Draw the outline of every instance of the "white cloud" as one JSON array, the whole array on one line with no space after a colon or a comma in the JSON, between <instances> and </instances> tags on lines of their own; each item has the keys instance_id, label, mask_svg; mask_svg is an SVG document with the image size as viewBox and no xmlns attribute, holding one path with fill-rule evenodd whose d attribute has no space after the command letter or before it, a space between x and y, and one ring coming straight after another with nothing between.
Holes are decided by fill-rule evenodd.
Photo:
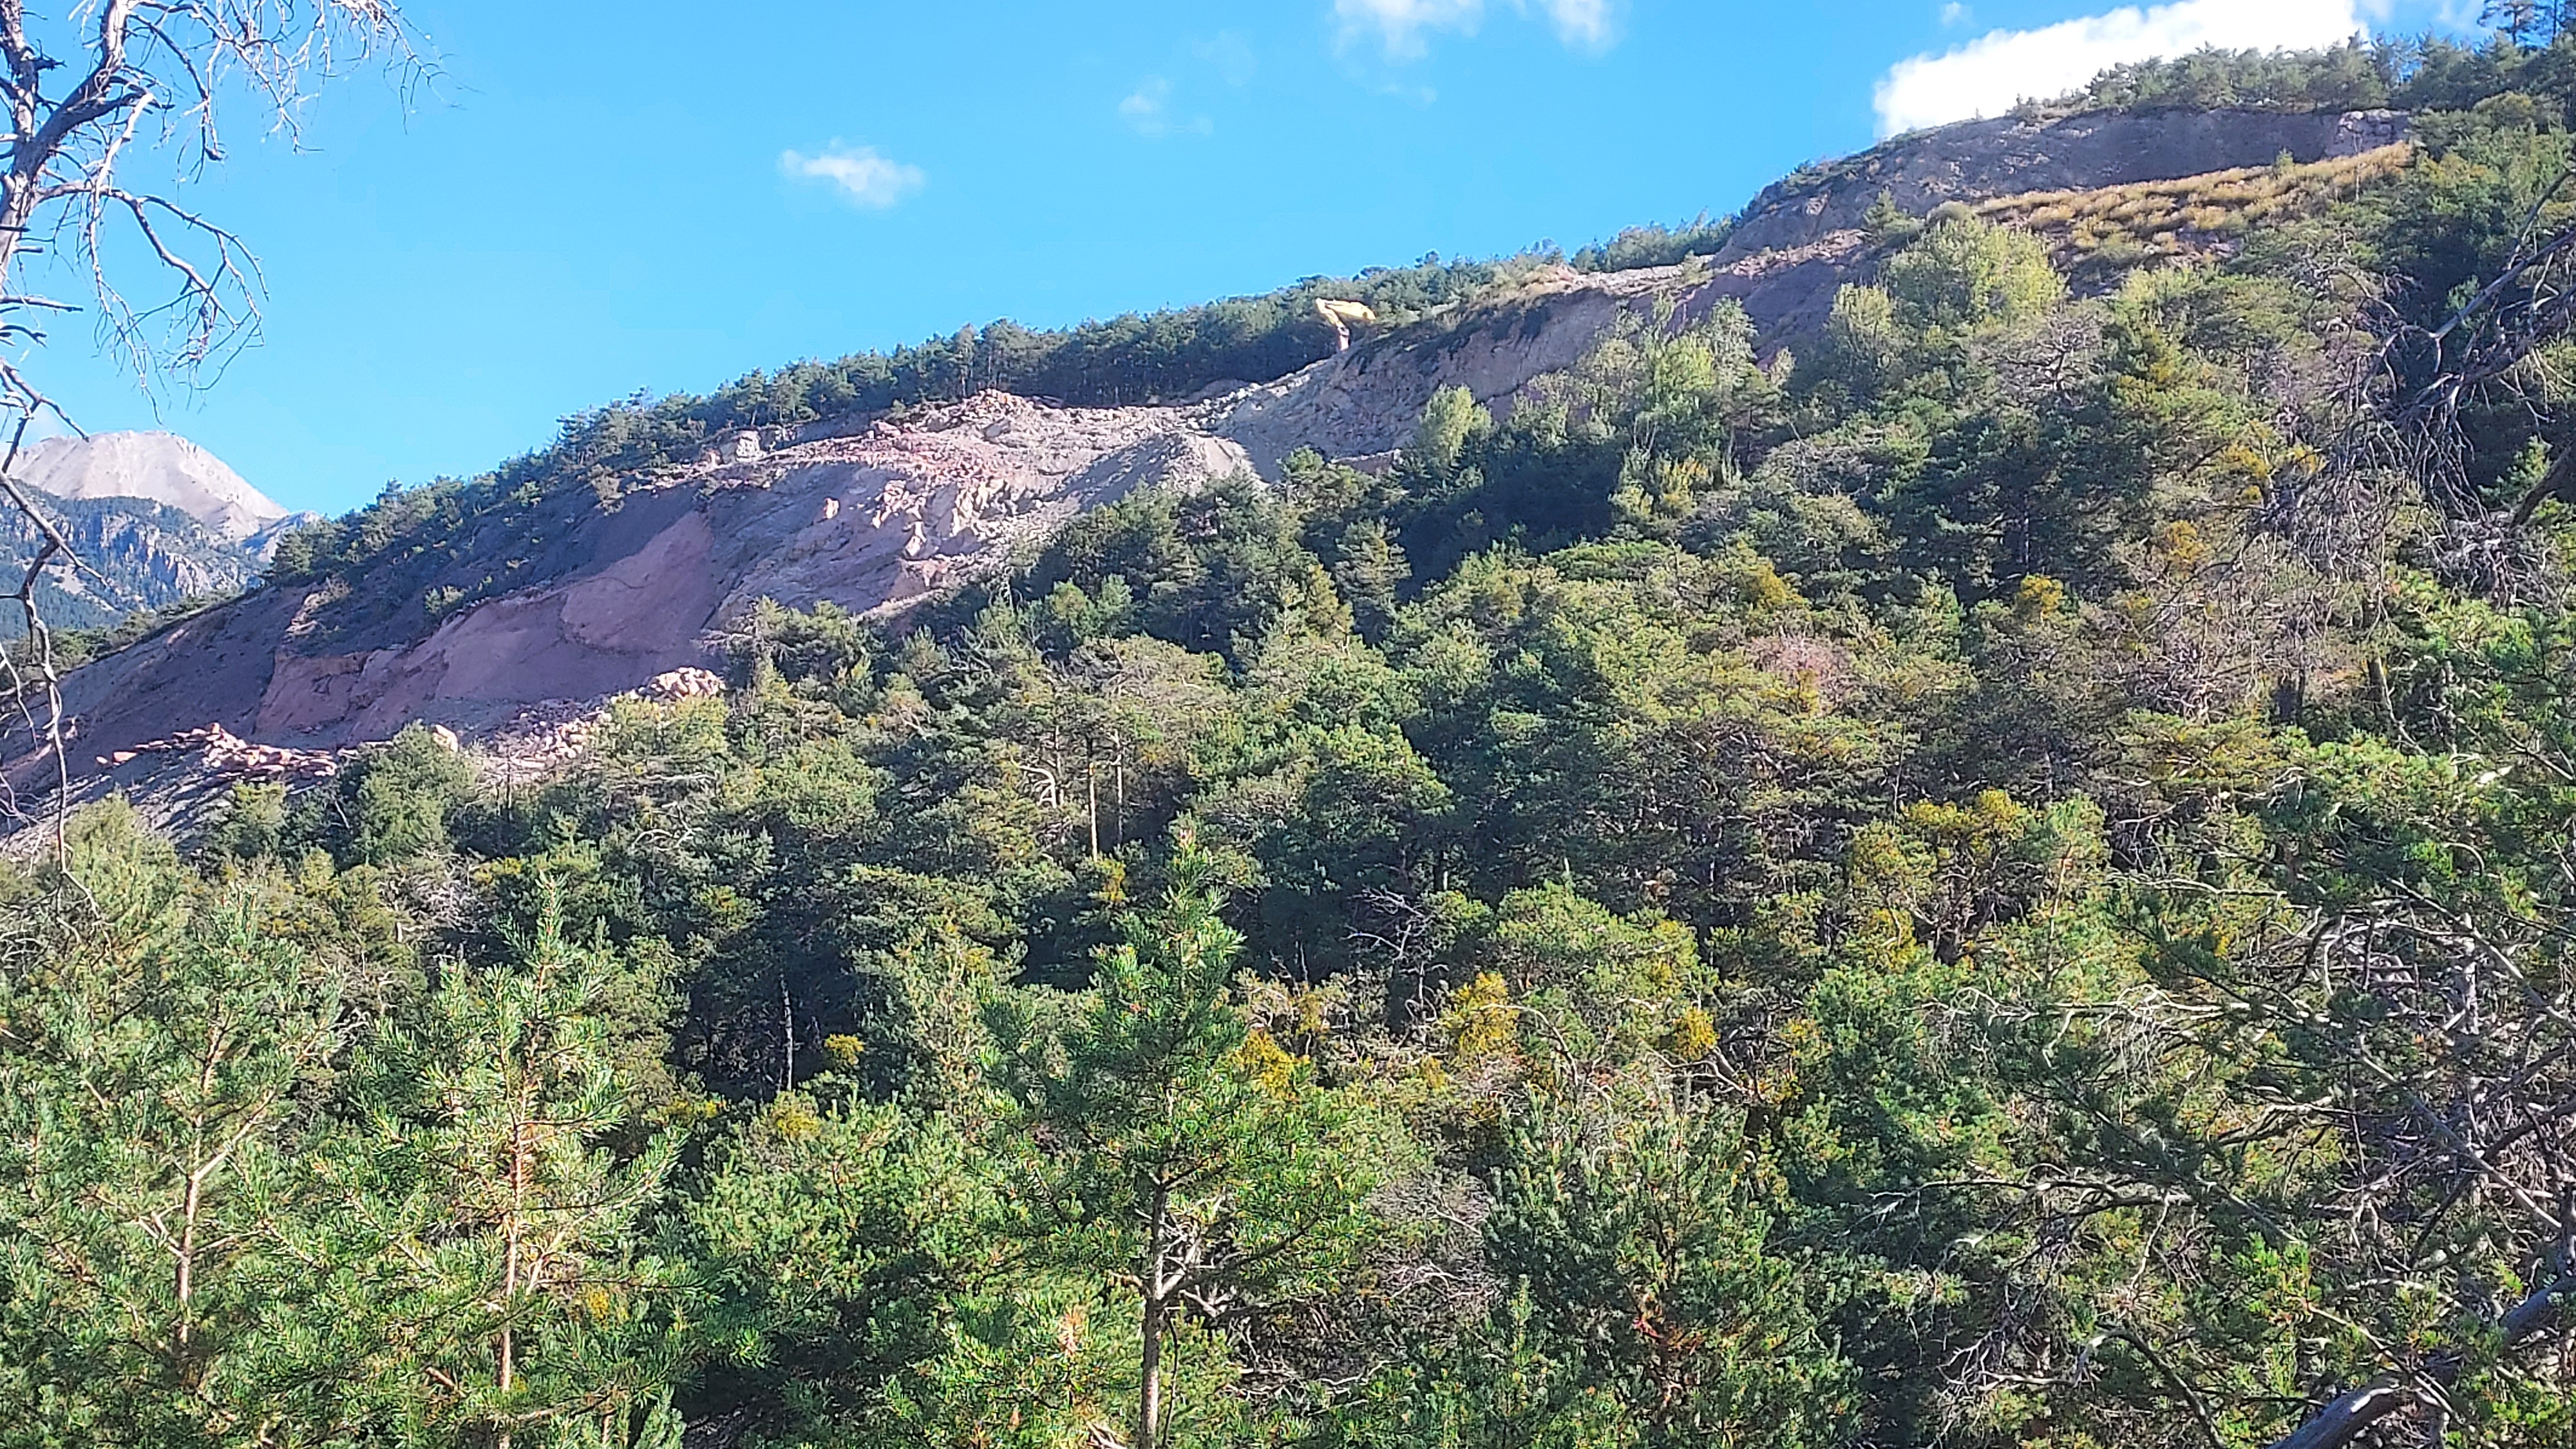
<instances>
[{"instance_id":1,"label":"white cloud","mask_svg":"<svg viewBox=\"0 0 2576 1449\"><path fill-rule=\"evenodd\" d=\"M1192 49L1194 56L1228 86L1241 87L1250 83L1258 69L1257 58L1248 40L1240 32L1222 31L1210 39L1194 43Z\"/></svg>"},{"instance_id":2,"label":"white cloud","mask_svg":"<svg viewBox=\"0 0 2576 1449\"><path fill-rule=\"evenodd\" d=\"M782 172L794 179L823 182L833 188L854 205L875 209L890 208L926 185L926 174L918 167L888 159L871 147L848 147L836 140L819 154L808 155L792 149L782 152L779 163Z\"/></svg>"},{"instance_id":3,"label":"white cloud","mask_svg":"<svg viewBox=\"0 0 2576 1449\"><path fill-rule=\"evenodd\" d=\"M1970 17L1969 7L1960 0L1951 0L1942 7L1939 18L1942 26L1951 27L1965 23Z\"/></svg>"},{"instance_id":4,"label":"white cloud","mask_svg":"<svg viewBox=\"0 0 2576 1449\"><path fill-rule=\"evenodd\" d=\"M1374 35L1390 59L1418 58L1426 50L1425 37L1432 32L1449 31L1472 35L1481 27L1487 8L1486 0L1334 0L1333 10L1345 45L1357 37ZM1525 15L1534 10L1546 18L1566 45L1604 49L1615 39L1615 0L1509 0L1512 9Z\"/></svg>"},{"instance_id":5,"label":"white cloud","mask_svg":"<svg viewBox=\"0 0 2576 1449\"><path fill-rule=\"evenodd\" d=\"M1566 43L1595 48L1606 47L1614 37L1610 0L1539 0L1540 7L1552 21L1559 35Z\"/></svg>"},{"instance_id":6,"label":"white cloud","mask_svg":"<svg viewBox=\"0 0 2576 1449\"><path fill-rule=\"evenodd\" d=\"M1166 112L1171 88L1168 81L1158 77L1148 79L1119 104L1119 113L1132 127L1148 134L1160 134L1166 120Z\"/></svg>"},{"instance_id":7,"label":"white cloud","mask_svg":"<svg viewBox=\"0 0 2576 1449\"><path fill-rule=\"evenodd\" d=\"M1424 50L1423 36L1426 31L1454 30L1472 34L1483 20L1483 0L1335 0L1334 9L1345 42L1359 35L1374 31L1390 57L1402 58L1418 55Z\"/></svg>"},{"instance_id":8,"label":"white cloud","mask_svg":"<svg viewBox=\"0 0 2576 1449\"><path fill-rule=\"evenodd\" d=\"M1883 135L1970 118L2002 114L2023 98L2051 98L2081 86L2109 66L2215 46L2227 49L2307 48L2335 44L2365 30L2356 0L2178 0L2144 9L2132 6L2031 30L1999 30L1941 55L1918 55L1897 63L1877 85L1876 104Z\"/></svg>"},{"instance_id":9,"label":"white cloud","mask_svg":"<svg viewBox=\"0 0 2576 1449\"><path fill-rule=\"evenodd\" d=\"M1208 116L1199 115L1183 119L1175 117L1171 112L1172 85L1167 79L1157 76L1148 78L1119 104L1118 111L1127 124L1140 135L1157 138L1178 134L1206 135L1213 131L1213 122Z\"/></svg>"}]
</instances>

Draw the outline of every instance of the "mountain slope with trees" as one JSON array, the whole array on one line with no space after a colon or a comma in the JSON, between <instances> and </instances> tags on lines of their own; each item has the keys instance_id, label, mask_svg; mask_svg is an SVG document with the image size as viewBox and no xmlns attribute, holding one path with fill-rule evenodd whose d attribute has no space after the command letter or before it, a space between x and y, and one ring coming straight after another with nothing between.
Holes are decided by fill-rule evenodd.
<instances>
[{"instance_id":1,"label":"mountain slope with trees","mask_svg":"<svg viewBox=\"0 0 2576 1449\"><path fill-rule=\"evenodd\" d=\"M262 578L265 563L257 552L214 532L176 508L138 498L114 497L90 499L46 499L39 503L79 555L80 566L55 565L38 581L38 607L51 625L78 630L107 630L138 613L233 595ZM0 557L22 574L44 540L37 528L23 517L0 517ZM21 621L0 620L0 635L22 635Z\"/></svg>"},{"instance_id":2,"label":"mountain slope with trees","mask_svg":"<svg viewBox=\"0 0 2576 1449\"><path fill-rule=\"evenodd\" d=\"M1652 323L1672 331L1738 307L1773 362L1819 345L1839 286L1869 278L1937 203L1970 205L2052 242L2081 291L2107 287L2149 255L2225 258L2251 227L2312 215L2407 165L2406 118L2384 111L2296 116L2230 112L1971 124L1896 143L1796 187L1765 192L1740 226L1632 233L1579 257L1593 272L1539 256L1304 283L1277 295L1040 336L999 325L889 357L866 355L745 381L710 398L630 404L569 421L557 446L480 478L391 491L358 515L285 538L267 590L163 629L129 628L109 642L139 642L72 676L65 697L85 740L69 767L88 777L192 721L276 746L341 749L421 720L481 739L531 717L577 712L675 669L710 667L761 598L888 616L1011 566L1081 510L1147 487L1187 487L1249 465L1272 482L1300 447L1372 473L1390 467L1431 399L1454 386L1499 416L1523 404L1539 380L1577 365L1607 332ZM23 732L9 753L12 777L31 786L52 764ZM1120 402L1122 369L1170 364L1140 401ZM1091 382L1049 370L1098 350Z\"/></svg>"},{"instance_id":3,"label":"mountain slope with trees","mask_svg":"<svg viewBox=\"0 0 2576 1449\"><path fill-rule=\"evenodd\" d=\"M1278 476L1129 491L1071 518L1012 567L888 618L758 605L727 635L723 695L617 701L562 770L524 779L423 728L351 753L310 789L247 781L177 845L113 802L76 816L63 856L0 877L0 1443L1660 1449L1664 1446L2556 1445L2576 1429L2576 709L2576 519L2564 260L2576 256L2576 50L2502 38L2490 49L2363 52L2383 86L2487 76L2414 112L2415 151L2303 203L2199 229L2225 245L2099 253L2072 280L2034 207L1881 208L1820 325L1784 348L1737 305L1630 309L1505 408L1441 389L1382 468L1294 452ZM2256 87L2356 58L2199 59Z\"/></svg>"},{"instance_id":4,"label":"mountain slope with trees","mask_svg":"<svg viewBox=\"0 0 2576 1449\"><path fill-rule=\"evenodd\" d=\"M34 581L38 614L53 628L105 632L140 614L183 608L229 597L260 581L279 539L320 519L312 514L293 514L262 496L211 454L168 433L114 433L82 438L58 437L27 446L13 476L30 490L29 502L60 530L77 562L57 557ZM0 564L13 579L25 575L45 540L36 520L12 509L0 517ZM0 616L0 638L24 635L24 619Z\"/></svg>"}]
</instances>

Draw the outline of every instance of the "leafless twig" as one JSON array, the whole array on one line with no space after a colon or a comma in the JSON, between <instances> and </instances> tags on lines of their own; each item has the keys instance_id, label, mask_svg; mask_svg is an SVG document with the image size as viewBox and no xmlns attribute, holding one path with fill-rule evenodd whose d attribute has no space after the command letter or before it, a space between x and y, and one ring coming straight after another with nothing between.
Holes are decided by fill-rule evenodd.
<instances>
[{"instance_id":1,"label":"leafless twig","mask_svg":"<svg viewBox=\"0 0 2576 1449\"><path fill-rule=\"evenodd\" d=\"M25 637L15 652L0 655L0 682L10 693L0 731L0 759L15 758L13 781L0 781L0 812L25 820L14 782L35 762L50 758L58 853L70 778L61 676L38 594L52 571L80 566L70 543L14 475L21 448L36 421L72 422L24 372L25 354L48 340L41 318L86 308L45 294L26 275L40 258L78 270L90 289L102 349L122 359L145 389L167 378L194 385L255 334L262 283L257 261L240 237L176 199L175 187L225 155L219 119L245 109L259 114L270 133L297 139L303 105L319 85L370 61L386 61L406 89L430 70L393 0L74 0L53 16L32 12L26 0L0 0L0 244L0 342L20 355L0 358L0 426L11 439L0 473L0 496L30 524L38 547L13 595ZM158 151L177 157L177 171L165 185L131 183L134 157ZM165 299L136 302L132 288L156 271L171 290Z\"/></svg>"}]
</instances>

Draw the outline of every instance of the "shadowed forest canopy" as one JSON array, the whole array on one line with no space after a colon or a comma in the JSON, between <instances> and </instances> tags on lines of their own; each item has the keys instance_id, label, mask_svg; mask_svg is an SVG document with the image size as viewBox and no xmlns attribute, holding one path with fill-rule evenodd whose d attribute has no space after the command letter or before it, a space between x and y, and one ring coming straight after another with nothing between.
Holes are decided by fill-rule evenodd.
<instances>
[{"instance_id":1,"label":"shadowed forest canopy","mask_svg":"<svg viewBox=\"0 0 2576 1449\"><path fill-rule=\"evenodd\" d=\"M305 790L246 784L175 844L114 803L78 818L67 861L0 874L0 1444L1402 1449L2439 1444L2541 1449L2576 1435L2576 517L2559 464L2576 444L2563 336L2423 422L2450 353L2415 345L2575 218L2576 38L2181 60L2107 74L2085 103L2418 106L2416 158L2314 212L2245 228L2227 248L2067 279L2042 238L1954 209L1889 222L1877 266L1786 350L1760 346L1741 311L1633 316L1502 415L1445 392L1385 472L1292 455L1278 479L1134 495L1080 516L1023 568L889 625L765 607L736 634L725 696L621 704L563 773L508 783L416 728ZM1109 402L1294 366L1316 295L1429 314L1497 273L1430 266L1055 335L1005 330L576 418L555 450L467 488L577 487L726 428L1006 386ZM280 563L282 579L362 569L458 495L392 498ZM1599 264L1686 253L1699 226L1608 243Z\"/></svg>"}]
</instances>

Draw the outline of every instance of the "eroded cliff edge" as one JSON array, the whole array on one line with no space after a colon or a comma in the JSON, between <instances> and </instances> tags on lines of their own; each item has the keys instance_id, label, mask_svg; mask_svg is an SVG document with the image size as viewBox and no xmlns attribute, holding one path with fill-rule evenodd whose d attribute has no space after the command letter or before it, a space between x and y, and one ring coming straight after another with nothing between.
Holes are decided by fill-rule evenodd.
<instances>
[{"instance_id":1,"label":"eroded cliff edge","mask_svg":"<svg viewBox=\"0 0 2576 1449\"><path fill-rule=\"evenodd\" d=\"M1761 194L1719 255L1672 267L1604 274L1545 270L1430 320L1372 337L1289 376L1174 407L1082 408L991 392L896 418L846 419L735 439L691 469L628 482L612 507L576 511L530 542L513 587L441 614L433 598L349 623L348 599L332 590L263 589L74 672L66 684L74 773L101 787L150 765L117 757L179 729L212 726L260 743L333 750L388 736L414 721L485 735L531 715L641 687L662 673L712 663L721 634L762 599L885 614L1006 565L1078 513L1142 488L1195 487L1243 470L1269 476L1299 446L1376 467L1403 445L1435 391L1460 386L1502 411L1536 378L1570 367L1625 313L1691 319L1732 298L1767 337L1792 337L1821 321L1837 288L1875 260L1861 221L1882 195L1917 215L1942 202L2127 185L2271 163L2357 155L2404 139L2406 118L2386 111L2310 116L2221 111L2092 114L2042 123L1982 121L1906 138L1787 180ZM41 762L21 752L12 773L33 784Z\"/></svg>"}]
</instances>

